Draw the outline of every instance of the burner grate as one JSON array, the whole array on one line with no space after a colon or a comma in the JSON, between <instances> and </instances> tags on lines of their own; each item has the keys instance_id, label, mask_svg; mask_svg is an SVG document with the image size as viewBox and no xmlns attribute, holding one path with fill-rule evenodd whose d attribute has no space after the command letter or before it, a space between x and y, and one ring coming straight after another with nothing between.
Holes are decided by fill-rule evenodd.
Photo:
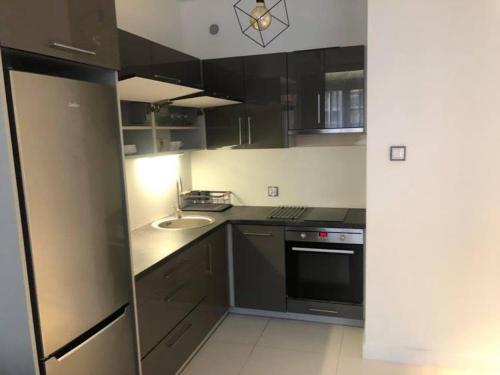
<instances>
[{"instance_id":1,"label":"burner grate","mask_svg":"<svg viewBox=\"0 0 500 375\"><path fill-rule=\"evenodd\" d=\"M283 219L296 220L300 218L306 209L306 207L300 206L281 206L276 208L272 211L268 217L270 219Z\"/></svg>"}]
</instances>

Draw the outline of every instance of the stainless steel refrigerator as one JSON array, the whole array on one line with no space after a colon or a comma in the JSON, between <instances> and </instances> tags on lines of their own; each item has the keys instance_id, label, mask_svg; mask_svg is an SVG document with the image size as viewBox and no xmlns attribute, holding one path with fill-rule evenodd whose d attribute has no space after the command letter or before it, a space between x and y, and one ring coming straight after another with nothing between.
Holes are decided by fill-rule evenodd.
<instances>
[{"instance_id":1,"label":"stainless steel refrigerator","mask_svg":"<svg viewBox=\"0 0 500 375\"><path fill-rule=\"evenodd\" d=\"M30 280L38 354L42 370L48 375L66 374L71 375L125 375L137 373L137 360L133 319L130 305L132 301L130 259L126 226L116 93L112 84L98 83L20 71L9 70L10 79L12 130L18 165L18 181L30 273Z\"/></svg>"}]
</instances>

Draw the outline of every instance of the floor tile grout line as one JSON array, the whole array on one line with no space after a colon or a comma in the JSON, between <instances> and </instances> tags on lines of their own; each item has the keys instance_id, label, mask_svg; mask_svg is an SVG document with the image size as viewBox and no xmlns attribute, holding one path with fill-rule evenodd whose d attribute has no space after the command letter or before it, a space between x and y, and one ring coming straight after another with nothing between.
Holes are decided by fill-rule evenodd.
<instances>
[{"instance_id":1,"label":"floor tile grout line","mask_svg":"<svg viewBox=\"0 0 500 375\"><path fill-rule=\"evenodd\" d=\"M336 366L335 375L338 375L341 358L344 344L345 332L345 328L343 327L341 327L342 334L341 337L341 342L338 353Z\"/></svg>"},{"instance_id":2,"label":"floor tile grout line","mask_svg":"<svg viewBox=\"0 0 500 375\"><path fill-rule=\"evenodd\" d=\"M248 363L257 346L257 344L260 340L264 334L264 333L272 318L268 318L266 324L265 324L263 329L262 329L261 333L255 342L252 348L243 365L238 373L238 375L240 375L243 371Z\"/></svg>"}]
</instances>

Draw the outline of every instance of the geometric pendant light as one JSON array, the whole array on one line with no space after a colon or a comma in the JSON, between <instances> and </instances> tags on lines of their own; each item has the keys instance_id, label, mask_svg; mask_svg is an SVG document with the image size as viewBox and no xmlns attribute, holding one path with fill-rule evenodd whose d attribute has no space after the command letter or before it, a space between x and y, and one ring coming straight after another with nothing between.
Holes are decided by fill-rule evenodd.
<instances>
[{"instance_id":1,"label":"geometric pendant light","mask_svg":"<svg viewBox=\"0 0 500 375\"><path fill-rule=\"evenodd\" d=\"M239 0L233 6L242 33L247 37L259 45L264 48L285 31L290 26L286 0L268 0L269 6L262 0Z\"/></svg>"}]
</instances>

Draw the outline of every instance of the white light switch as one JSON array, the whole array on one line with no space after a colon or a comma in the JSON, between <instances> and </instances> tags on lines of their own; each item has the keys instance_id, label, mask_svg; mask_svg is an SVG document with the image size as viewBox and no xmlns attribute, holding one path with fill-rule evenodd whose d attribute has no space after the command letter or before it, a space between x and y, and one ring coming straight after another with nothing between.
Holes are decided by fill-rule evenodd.
<instances>
[{"instance_id":1,"label":"white light switch","mask_svg":"<svg viewBox=\"0 0 500 375\"><path fill-rule=\"evenodd\" d=\"M278 197L279 195L279 187L275 186L268 186L268 196L271 197Z\"/></svg>"},{"instance_id":2,"label":"white light switch","mask_svg":"<svg viewBox=\"0 0 500 375\"><path fill-rule=\"evenodd\" d=\"M393 161L405 161L406 159L406 146L391 146L390 149L390 160Z\"/></svg>"}]
</instances>

